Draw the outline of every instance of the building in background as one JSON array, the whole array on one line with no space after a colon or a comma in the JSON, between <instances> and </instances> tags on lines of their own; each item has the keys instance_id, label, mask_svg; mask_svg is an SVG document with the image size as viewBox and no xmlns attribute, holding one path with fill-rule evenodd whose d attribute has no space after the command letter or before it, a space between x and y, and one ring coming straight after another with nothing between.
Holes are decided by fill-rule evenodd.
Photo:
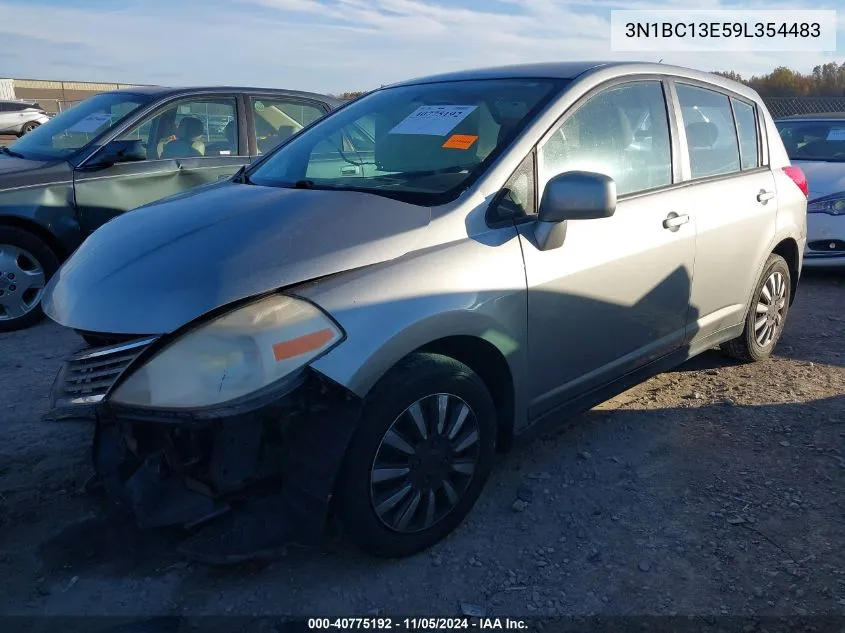
<instances>
[{"instance_id":1,"label":"building in background","mask_svg":"<svg viewBox=\"0 0 845 633\"><path fill-rule=\"evenodd\" d=\"M0 99L21 99L37 101L48 113L53 114L60 112L89 97L99 93L118 89L136 87L141 84L104 83L42 80L9 78L11 79L0 79Z\"/></svg>"}]
</instances>

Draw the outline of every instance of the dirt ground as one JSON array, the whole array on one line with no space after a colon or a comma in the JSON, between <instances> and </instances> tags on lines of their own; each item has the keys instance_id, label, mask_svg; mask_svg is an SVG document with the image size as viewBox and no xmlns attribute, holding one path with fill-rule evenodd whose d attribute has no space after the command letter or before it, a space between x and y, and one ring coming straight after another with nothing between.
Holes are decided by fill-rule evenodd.
<instances>
[{"instance_id":1,"label":"dirt ground","mask_svg":"<svg viewBox=\"0 0 845 633\"><path fill-rule=\"evenodd\" d=\"M89 428L41 421L46 395L62 356L78 344L75 336L51 324L0 337L0 592L0 614L201 615L205 614L336 615L381 612L441 616L460 613L462 603L481 607L491 616L544 614L845 615L845 406L845 294L845 275L805 275L775 360L753 366L728 363L716 350L652 380L582 416L552 436L520 448L503 458L466 524L432 551L398 562L373 561L333 539L321 550L300 550L268 562L218 569L186 564L175 555L166 536L140 534L80 489L88 475Z\"/></svg>"}]
</instances>

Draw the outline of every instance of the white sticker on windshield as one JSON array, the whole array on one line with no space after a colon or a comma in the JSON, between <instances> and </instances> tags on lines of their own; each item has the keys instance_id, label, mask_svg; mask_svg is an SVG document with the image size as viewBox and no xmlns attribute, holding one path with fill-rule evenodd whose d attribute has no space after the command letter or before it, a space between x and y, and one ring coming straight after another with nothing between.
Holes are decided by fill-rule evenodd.
<instances>
[{"instance_id":1,"label":"white sticker on windshield","mask_svg":"<svg viewBox=\"0 0 845 633\"><path fill-rule=\"evenodd\" d=\"M826 140L831 141L845 141L845 128L835 128L829 130Z\"/></svg>"},{"instance_id":2,"label":"white sticker on windshield","mask_svg":"<svg viewBox=\"0 0 845 633\"><path fill-rule=\"evenodd\" d=\"M95 131L103 125L111 122L111 115L108 113L93 113L82 119L68 129L68 131L84 133L90 133Z\"/></svg>"},{"instance_id":3,"label":"white sticker on windshield","mask_svg":"<svg viewBox=\"0 0 845 633\"><path fill-rule=\"evenodd\" d=\"M394 127L388 134L426 135L439 136L445 136L476 109L475 105L425 105L420 107Z\"/></svg>"}]
</instances>

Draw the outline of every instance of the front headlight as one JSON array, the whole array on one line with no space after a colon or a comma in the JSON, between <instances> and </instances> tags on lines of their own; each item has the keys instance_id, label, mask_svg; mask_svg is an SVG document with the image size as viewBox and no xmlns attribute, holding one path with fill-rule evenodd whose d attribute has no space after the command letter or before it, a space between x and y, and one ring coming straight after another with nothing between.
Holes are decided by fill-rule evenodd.
<instances>
[{"instance_id":1,"label":"front headlight","mask_svg":"<svg viewBox=\"0 0 845 633\"><path fill-rule=\"evenodd\" d=\"M845 193L839 193L832 196L829 196L809 202L807 208L807 213L825 213L831 215L845 215Z\"/></svg>"},{"instance_id":2,"label":"front headlight","mask_svg":"<svg viewBox=\"0 0 845 633\"><path fill-rule=\"evenodd\" d=\"M283 295L275 295L239 308L191 330L160 351L132 374L109 396L109 400L126 405L162 408L198 408L224 403L257 391L291 374L340 341L343 333L332 320L316 307L306 301Z\"/></svg>"}]
</instances>

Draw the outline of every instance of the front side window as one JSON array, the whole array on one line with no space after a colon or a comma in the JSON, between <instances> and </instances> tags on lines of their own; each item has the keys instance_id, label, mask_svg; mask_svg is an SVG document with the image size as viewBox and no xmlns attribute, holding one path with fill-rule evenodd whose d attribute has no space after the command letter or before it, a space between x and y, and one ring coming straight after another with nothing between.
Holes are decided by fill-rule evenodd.
<instances>
[{"instance_id":1,"label":"front side window","mask_svg":"<svg viewBox=\"0 0 845 633\"><path fill-rule=\"evenodd\" d=\"M842 119L777 121L776 125L790 160L800 161L845 162L845 118Z\"/></svg>"},{"instance_id":2,"label":"front side window","mask_svg":"<svg viewBox=\"0 0 845 633\"><path fill-rule=\"evenodd\" d=\"M156 111L133 128L120 136L118 140L140 140L145 149L148 160L207 157L238 154L238 133L235 98L231 97L206 97L188 99L170 104Z\"/></svg>"},{"instance_id":3,"label":"front side window","mask_svg":"<svg viewBox=\"0 0 845 633\"><path fill-rule=\"evenodd\" d=\"M480 176L491 162L552 97L566 85L565 81L522 79L492 79L447 82L393 87L373 92L334 112L297 136L248 173L249 180L258 185L362 191L424 205L441 204L453 199Z\"/></svg>"},{"instance_id":4,"label":"front side window","mask_svg":"<svg viewBox=\"0 0 845 633\"><path fill-rule=\"evenodd\" d=\"M147 104L151 100L150 96L128 93L116 92L96 95L63 112L24 136L14 144L14 150L24 156L39 159L56 159L68 157L102 134L111 129L140 107Z\"/></svg>"},{"instance_id":5,"label":"front side window","mask_svg":"<svg viewBox=\"0 0 845 633\"><path fill-rule=\"evenodd\" d=\"M618 196L669 185L672 181L671 141L665 100L662 85L659 81L640 81L607 89L592 97L582 105L559 126L539 149L538 169L541 199L543 189L550 178L568 171L589 171L609 175L616 183Z\"/></svg>"},{"instance_id":6,"label":"front side window","mask_svg":"<svg viewBox=\"0 0 845 633\"><path fill-rule=\"evenodd\" d=\"M259 154L267 153L279 144L301 130L306 126L323 116L324 112L317 106L290 99L275 97L263 97L250 97L250 106L252 110L256 134L257 150Z\"/></svg>"},{"instance_id":7,"label":"front side window","mask_svg":"<svg viewBox=\"0 0 845 633\"><path fill-rule=\"evenodd\" d=\"M683 84L678 84L677 93L687 137L692 178L700 178L735 173L740 171L740 159L738 139L729 97L719 92Z\"/></svg>"}]
</instances>

